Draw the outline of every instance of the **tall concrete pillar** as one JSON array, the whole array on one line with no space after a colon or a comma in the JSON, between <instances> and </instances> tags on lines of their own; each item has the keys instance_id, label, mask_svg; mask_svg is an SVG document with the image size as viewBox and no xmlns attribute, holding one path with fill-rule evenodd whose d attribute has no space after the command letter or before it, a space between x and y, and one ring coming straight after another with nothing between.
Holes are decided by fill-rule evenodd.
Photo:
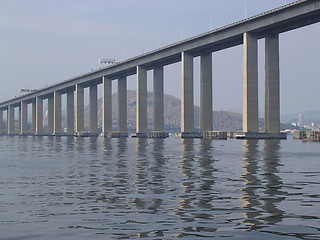
<instances>
[{"instance_id":1,"label":"tall concrete pillar","mask_svg":"<svg viewBox=\"0 0 320 240\"><path fill-rule=\"evenodd\" d=\"M193 56L186 52L182 52L182 84L181 107L181 132L194 132L194 108L193 85Z\"/></svg>"},{"instance_id":2,"label":"tall concrete pillar","mask_svg":"<svg viewBox=\"0 0 320 240\"><path fill-rule=\"evenodd\" d=\"M20 135L21 129L21 117L22 119L21 112L21 103L18 107L18 122L17 120L18 125L18 129L19 130L15 131L15 133Z\"/></svg>"},{"instance_id":3,"label":"tall concrete pillar","mask_svg":"<svg viewBox=\"0 0 320 240\"><path fill-rule=\"evenodd\" d=\"M36 132L36 101L35 99L32 103L32 121L31 119L32 123L32 133L35 134Z\"/></svg>"},{"instance_id":4,"label":"tall concrete pillar","mask_svg":"<svg viewBox=\"0 0 320 240\"><path fill-rule=\"evenodd\" d=\"M102 85L102 93L103 91L102 98L102 133L105 133L112 132L112 81L106 77L104 75Z\"/></svg>"},{"instance_id":5,"label":"tall concrete pillar","mask_svg":"<svg viewBox=\"0 0 320 240\"><path fill-rule=\"evenodd\" d=\"M76 85L76 133L80 133L80 132L84 131L84 89L82 86L78 85Z\"/></svg>"},{"instance_id":6,"label":"tall concrete pillar","mask_svg":"<svg viewBox=\"0 0 320 240\"><path fill-rule=\"evenodd\" d=\"M163 66L159 67L154 68L153 89L153 118L153 130L156 131L164 131L164 75Z\"/></svg>"},{"instance_id":7,"label":"tall concrete pillar","mask_svg":"<svg viewBox=\"0 0 320 240\"><path fill-rule=\"evenodd\" d=\"M43 99L39 97L36 97L36 135L41 135L43 132Z\"/></svg>"},{"instance_id":8,"label":"tall concrete pillar","mask_svg":"<svg viewBox=\"0 0 320 240\"><path fill-rule=\"evenodd\" d=\"M28 105L27 103L22 101L21 104L21 122L20 127L21 125L20 131L20 135L24 135L27 134L28 118Z\"/></svg>"},{"instance_id":9,"label":"tall concrete pillar","mask_svg":"<svg viewBox=\"0 0 320 240\"><path fill-rule=\"evenodd\" d=\"M280 76L279 71L279 37L278 33L273 35L268 35L265 39L265 132L270 133L280 133L280 91L279 80Z\"/></svg>"},{"instance_id":10,"label":"tall concrete pillar","mask_svg":"<svg viewBox=\"0 0 320 240\"><path fill-rule=\"evenodd\" d=\"M137 92L136 103L137 101L136 110L136 132L146 134L147 132L147 71L144 67L140 66L137 66Z\"/></svg>"},{"instance_id":11,"label":"tall concrete pillar","mask_svg":"<svg viewBox=\"0 0 320 240\"><path fill-rule=\"evenodd\" d=\"M243 74L243 132L248 132L257 133L259 132L258 121L258 61L257 38L250 33L244 33L243 39L244 47L244 54L243 59L244 63Z\"/></svg>"},{"instance_id":12,"label":"tall concrete pillar","mask_svg":"<svg viewBox=\"0 0 320 240\"><path fill-rule=\"evenodd\" d=\"M74 91L71 91L67 93L67 133L69 134L73 134L74 132Z\"/></svg>"},{"instance_id":13,"label":"tall concrete pillar","mask_svg":"<svg viewBox=\"0 0 320 240\"><path fill-rule=\"evenodd\" d=\"M47 124L48 122L48 129L47 127L48 134L53 134L54 132L54 97L52 96L51 98L51 95L48 99L48 116L47 114L48 118L46 119L48 119Z\"/></svg>"},{"instance_id":14,"label":"tall concrete pillar","mask_svg":"<svg viewBox=\"0 0 320 240\"><path fill-rule=\"evenodd\" d=\"M127 133L127 81L126 77L122 77L118 79L118 131L122 133Z\"/></svg>"},{"instance_id":15,"label":"tall concrete pillar","mask_svg":"<svg viewBox=\"0 0 320 240\"><path fill-rule=\"evenodd\" d=\"M0 133L1 135L4 131L3 130L4 126L3 121L3 110L0 110Z\"/></svg>"},{"instance_id":16,"label":"tall concrete pillar","mask_svg":"<svg viewBox=\"0 0 320 240\"><path fill-rule=\"evenodd\" d=\"M97 119L98 114L97 99L97 85L91 85L89 89L89 95L90 115L90 133L93 134L97 134L98 132L98 123Z\"/></svg>"},{"instance_id":17,"label":"tall concrete pillar","mask_svg":"<svg viewBox=\"0 0 320 240\"><path fill-rule=\"evenodd\" d=\"M200 58L200 132L211 131L212 131L213 122L212 119L213 118L212 111L213 110L212 105L212 53L210 52L211 53L206 53L201 55Z\"/></svg>"},{"instance_id":18,"label":"tall concrete pillar","mask_svg":"<svg viewBox=\"0 0 320 240\"><path fill-rule=\"evenodd\" d=\"M7 121L8 123L8 135L13 135L15 132L15 125L14 116L15 118L14 113L14 106L10 105L8 107Z\"/></svg>"},{"instance_id":19,"label":"tall concrete pillar","mask_svg":"<svg viewBox=\"0 0 320 240\"><path fill-rule=\"evenodd\" d=\"M56 91L54 93L54 132L53 130L54 135L58 135L62 133L62 124L61 107L61 93Z\"/></svg>"}]
</instances>

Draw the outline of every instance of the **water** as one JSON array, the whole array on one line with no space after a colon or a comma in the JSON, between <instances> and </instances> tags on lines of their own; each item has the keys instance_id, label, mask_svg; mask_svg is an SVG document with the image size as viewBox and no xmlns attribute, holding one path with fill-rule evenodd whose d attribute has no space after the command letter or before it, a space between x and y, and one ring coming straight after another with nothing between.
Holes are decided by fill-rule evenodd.
<instances>
[{"instance_id":1,"label":"water","mask_svg":"<svg viewBox=\"0 0 320 240\"><path fill-rule=\"evenodd\" d=\"M1 136L0 141L0 239L167 239L181 238L190 239L320 239L320 143L304 143L292 140L238 140L214 141L199 139L136 139L130 138L120 139L53 137L13 137Z\"/></svg>"}]
</instances>

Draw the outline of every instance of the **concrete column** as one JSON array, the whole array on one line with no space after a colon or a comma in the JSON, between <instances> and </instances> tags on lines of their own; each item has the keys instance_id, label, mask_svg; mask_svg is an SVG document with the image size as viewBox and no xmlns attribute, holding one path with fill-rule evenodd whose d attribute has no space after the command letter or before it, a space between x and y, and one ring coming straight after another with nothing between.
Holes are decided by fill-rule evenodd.
<instances>
[{"instance_id":1,"label":"concrete column","mask_svg":"<svg viewBox=\"0 0 320 240\"><path fill-rule=\"evenodd\" d=\"M35 134L36 132L36 101L35 99L32 103L32 133Z\"/></svg>"},{"instance_id":2,"label":"concrete column","mask_svg":"<svg viewBox=\"0 0 320 240\"><path fill-rule=\"evenodd\" d=\"M137 91L136 104L137 102L136 109L136 132L139 133L147 133L147 70L141 66L137 66Z\"/></svg>"},{"instance_id":3,"label":"concrete column","mask_svg":"<svg viewBox=\"0 0 320 240\"><path fill-rule=\"evenodd\" d=\"M43 132L43 99L39 97L36 97L36 135L42 134Z\"/></svg>"},{"instance_id":4,"label":"concrete column","mask_svg":"<svg viewBox=\"0 0 320 240\"><path fill-rule=\"evenodd\" d=\"M27 133L28 119L27 120L28 116L28 105L27 103L22 101L21 104L21 122L20 135L23 135Z\"/></svg>"},{"instance_id":5,"label":"concrete column","mask_svg":"<svg viewBox=\"0 0 320 240\"><path fill-rule=\"evenodd\" d=\"M193 56L186 52L182 52L182 84L181 107L181 132L194 132L194 108L193 85Z\"/></svg>"},{"instance_id":6,"label":"concrete column","mask_svg":"<svg viewBox=\"0 0 320 240\"><path fill-rule=\"evenodd\" d=\"M14 106L10 105L8 107L8 114L7 118L8 126L8 135L10 135L14 134L15 130L14 112Z\"/></svg>"},{"instance_id":7,"label":"concrete column","mask_svg":"<svg viewBox=\"0 0 320 240\"><path fill-rule=\"evenodd\" d=\"M47 114L48 118L46 119L48 119L47 124L48 122L48 129L47 127L48 134L53 134L54 132L54 98L53 96L48 98L48 116Z\"/></svg>"},{"instance_id":8,"label":"concrete column","mask_svg":"<svg viewBox=\"0 0 320 240\"><path fill-rule=\"evenodd\" d=\"M0 110L0 134L4 133L3 132L3 126L4 128L3 119L3 110Z\"/></svg>"},{"instance_id":9,"label":"concrete column","mask_svg":"<svg viewBox=\"0 0 320 240\"><path fill-rule=\"evenodd\" d=\"M54 93L54 135L57 135L62 133L62 124L61 107L61 93L56 91Z\"/></svg>"},{"instance_id":10,"label":"concrete column","mask_svg":"<svg viewBox=\"0 0 320 240\"><path fill-rule=\"evenodd\" d=\"M153 118L153 130L156 131L164 131L164 75L163 66L159 67L154 68L153 89Z\"/></svg>"},{"instance_id":11,"label":"concrete column","mask_svg":"<svg viewBox=\"0 0 320 240\"><path fill-rule=\"evenodd\" d=\"M265 38L265 132L270 133L280 133L280 91L279 80L280 76L279 71L279 34L269 35Z\"/></svg>"},{"instance_id":12,"label":"concrete column","mask_svg":"<svg viewBox=\"0 0 320 240\"><path fill-rule=\"evenodd\" d=\"M78 85L76 85L76 132L79 133L83 131L84 131L84 89L82 86Z\"/></svg>"},{"instance_id":13,"label":"concrete column","mask_svg":"<svg viewBox=\"0 0 320 240\"><path fill-rule=\"evenodd\" d=\"M257 38L249 33L244 33L243 39L244 47L244 54L243 59L244 63L243 74L243 132L250 132L257 133L259 132L258 121L258 61Z\"/></svg>"},{"instance_id":14,"label":"concrete column","mask_svg":"<svg viewBox=\"0 0 320 240\"><path fill-rule=\"evenodd\" d=\"M211 131L212 131L213 122L212 119L213 118L212 111L213 110L212 105L212 53L205 53L200 56L200 132Z\"/></svg>"},{"instance_id":15,"label":"concrete column","mask_svg":"<svg viewBox=\"0 0 320 240\"><path fill-rule=\"evenodd\" d=\"M21 127L21 118L22 120L21 111L21 103L18 107L18 122L17 120L18 124L18 130L16 131L15 129L15 133L20 135L22 125Z\"/></svg>"},{"instance_id":16,"label":"concrete column","mask_svg":"<svg viewBox=\"0 0 320 240\"><path fill-rule=\"evenodd\" d=\"M73 134L74 132L74 93L75 92L71 91L67 93L67 133L69 134Z\"/></svg>"},{"instance_id":17,"label":"concrete column","mask_svg":"<svg viewBox=\"0 0 320 240\"><path fill-rule=\"evenodd\" d=\"M122 77L118 79L118 131L122 133L127 133L127 81L126 77Z\"/></svg>"},{"instance_id":18,"label":"concrete column","mask_svg":"<svg viewBox=\"0 0 320 240\"><path fill-rule=\"evenodd\" d=\"M97 117L98 113L97 102L97 85L91 85L89 89L89 96L90 114L90 133L94 134L98 133L98 126Z\"/></svg>"},{"instance_id":19,"label":"concrete column","mask_svg":"<svg viewBox=\"0 0 320 240\"><path fill-rule=\"evenodd\" d=\"M105 133L112 132L112 81L106 77L104 75L103 79L102 88L103 95L102 93L102 133Z\"/></svg>"}]
</instances>

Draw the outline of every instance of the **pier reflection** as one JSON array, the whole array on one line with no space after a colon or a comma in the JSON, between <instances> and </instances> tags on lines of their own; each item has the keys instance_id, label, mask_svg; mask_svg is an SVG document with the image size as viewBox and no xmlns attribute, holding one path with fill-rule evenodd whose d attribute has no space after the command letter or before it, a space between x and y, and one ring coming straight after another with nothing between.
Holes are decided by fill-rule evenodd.
<instances>
[{"instance_id":1,"label":"pier reflection","mask_svg":"<svg viewBox=\"0 0 320 240\"><path fill-rule=\"evenodd\" d=\"M262 223L259 219L261 212L260 191L262 188L261 182L258 176L258 173L260 169L258 165L259 156L258 151L258 140L243 140L243 165L242 163L243 173L240 177L243 181L244 187L240 189L242 190L241 199L243 203L242 207L244 210L244 218L242 222L246 225L249 227L245 230L255 230L261 228Z\"/></svg>"},{"instance_id":2,"label":"pier reflection","mask_svg":"<svg viewBox=\"0 0 320 240\"><path fill-rule=\"evenodd\" d=\"M270 214L266 218L262 218L270 225L273 225L282 221L285 212L276 207L285 197L288 193L282 190L283 182L280 177L278 168L281 166L279 157L280 147L280 140L266 140L264 146L264 178L266 181L266 187L264 193L266 196L264 199L264 204L263 209Z\"/></svg>"},{"instance_id":3,"label":"pier reflection","mask_svg":"<svg viewBox=\"0 0 320 240\"><path fill-rule=\"evenodd\" d=\"M283 183L280 177L278 168L281 166L279 157L280 147L280 140L264 140L263 152L259 152L259 140L245 140L243 143L243 165L242 165L244 172L240 178L243 179L245 187L241 188L242 194L241 199L243 202L243 209L245 210L243 223L247 224L246 230L254 230L262 228L266 225L274 225L282 221L285 212L281 210L277 207L285 197L287 193L282 190Z\"/></svg>"},{"instance_id":4,"label":"pier reflection","mask_svg":"<svg viewBox=\"0 0 320 240\"><path fill-rule=\"evenodd\" d=\"M215 177L213 173L218 170L216 170L213 165L214 160L212 156L212 147L213 141L206 139L201 139L200 142L200 151L199 155L200 177L201 181L199 190L201 193L200 198L198 204L199 207L207 209L211 209L213 208L212 203L212 201L214 197L213 185L215 184Z\"/></svg>"},{"instance_id":5,"label":"pier reflection","mask_svg":"<svg viewBox=\"0 0 320 240\"><path fill-rule=\"evenodd\" d=\"M135 182L134 180L135 188L135 193L139 195L142 194L147 194L148 172L148 165L149 165L147 153L147 149L148 143L146 138L136 138L136 161L134 169L135 171ZM137 209L145 209L147 204L145 198L138 196L132 199L132 205Z\"/></svg>"}]
</instances>

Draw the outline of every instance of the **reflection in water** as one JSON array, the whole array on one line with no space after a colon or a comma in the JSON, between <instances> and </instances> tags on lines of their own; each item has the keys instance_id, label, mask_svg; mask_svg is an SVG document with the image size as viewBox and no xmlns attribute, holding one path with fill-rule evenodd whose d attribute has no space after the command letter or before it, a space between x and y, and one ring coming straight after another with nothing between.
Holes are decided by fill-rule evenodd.
<instances>
[{"instance_id":1,"label":"reflection in water","mask_svg":"<svg viewBox=\"0 0 320 240\"><path fill-rule=\"evenodd\" d=\"M249 226L248 230L254 230L261 227L262 223L258 220L261 213L259 209L261 206L260 200L259 191L262 187L261 182L258 177L258 173L259 169L258 164L258 140L243 140L243 163L242 167L244 172L240 177L244 182L242 184L246 186L241 189L242 193L241 199L243 203L243 209L245 210L243 223L248 224Z\"/></svg>"},{"instance_id":2,"label":"reflection in water","mask_svg":"<svg viewBox=\"0 0 320 240\"><path fill-rule=\"evenodd\" d=\"M243 165L244 173L240 176L244 181L245 187L241 189L243 193L241 199L243 202L243 208L245 211L245 216L243 223L249 224L248 230L262 229L265 224L274 225L282 221L284 213L283 211L278 209L277 206L285 197L287 193L281 190L283 183L278 174L278 167L281 166L279 162L280 140L265 140L264 143L263 154L263 159L259 159L258 140L247 140L243 142ZM263 165L263 168L258 166Z\"/></svg>"},{"instance_id":3,"label":"reflection in water","mask_svg":"<svg viewBox=\"0 0 320 240\"><path fill-rule=\"evenodd\" d=\"M265 152L264 161L264 178L267 182L266 187L264 193L268 196L264 198L265 205L264 203L263 209L269 213L268 217L264 218L269 225L273 225L282 221L283 216L284 212L280 210L276 207L285 197L287 193L281 190L283 183L281 179L278 174L278 167L281 166L279 162L280 140L266 140L264 146L264 154Z\"/></svg>"},{"instance_id":4,"label":"reflection in water","mask_svg":"<svg viewBox=\"0 0 320 240\"><path fill-rule=\"evenodd\" d=\"M166 177L165 174L165 168L164 168L166 160L165 160L163 155L164 147L164 139L154 139L153 144L153 150L152 155L154 159L154 161L153 165L150 170L151 170L152 176L152 183L153 185L152 190L154 194L163 194L165 191L164 181ZM158 200L161 201L161 199Z\"/></svg>"},{"instance_id":5,"label":"reflection in water","mask_svg":"<svg viewBox=\"0 0 320 240\"><path fill-rule=\"evenodd\" d=\"M129 177L128 173L129 169L128 162L126 158L125 157L127 150L127 138L119 138L117 144L118 151L117 152L116 157L117 155L116 162L116 170L114 178L115 178L115 186L119 186L116 189L116 193L119 197L118 199L124 202L126 198L126 195L130 193Z\"/></svg>"},{"instance_id":6,"label":"reflection in water","mask_svg":"<svg viewBox=\"0 0 320 240\"><path fill-rule=\"evenodd\" d=\"M0 239L19 239L23 238L36 239L135 239L139 238L154 239L173 239L177 237L183 237L187 239L306 239L320 239L319 218L319 162L319 145L307 145L298 142L260 141L246 141L230 140L224 142L201 139L136 139L132 138L112 139L105 138L41 137L1 137L0 142L0 181L2 189L0 193Z\"/></svg>"},{"instance_id":7,"label":"reflection in water","mask_svg":"<svg viewBox=\"0 0 320 240\"><path fill-rule=\"evenodd\" d=\"M195 188L195 175L194 171L195 169L193 165L194 163L194 139L189 139L185 138L187 139L181 139L181 150L182 154L181 156L180 165L181 173L183 174L184 178L181 183L183 187L183 190L180 197L181 198L180 203L179 211L176 213L181 217L187 217L185 216L186 212L186 209L190 209L192 208L192 204L195 199L195 196L189 195Z\"/></svg>"},{"instance_id":8,"label":"reflection in water","mask_svg":"<svg viewBox=\"0 0 320 240\"><path fill-rule=\"evenodd\" d=\"M215 182L215 177L213 176L213 172L217 171L213 166L212 164L214 160L212 157L212 151L211 153L212 145L212 141L207 139L201 139L200 142L200 151L199 155L200 155L199 159L200 171L200 178L201 180L199 192L201 192L200 198L198 204L200 208L211 209L213 208L211 203L214 197L214 191L213 186Z\"/></svg>"},{"instance_id":9,"label":"reflection in water","mask_svg":"<svg viewBox=\"0 0 320 240\"><path fill-rule=\"evenodd\" d=\"M147 168L149 164L148 159L148 157L146 151L148 144L147 139L145 138L136 138L136 155L135 176L135 181L136 193L139 194L146 194L148 181L148 170ZM146 206L146 202L144 198L137 197L132 200L132 202L133 206L137 209L144 209Z\"/></svg>"}]
</instances>

